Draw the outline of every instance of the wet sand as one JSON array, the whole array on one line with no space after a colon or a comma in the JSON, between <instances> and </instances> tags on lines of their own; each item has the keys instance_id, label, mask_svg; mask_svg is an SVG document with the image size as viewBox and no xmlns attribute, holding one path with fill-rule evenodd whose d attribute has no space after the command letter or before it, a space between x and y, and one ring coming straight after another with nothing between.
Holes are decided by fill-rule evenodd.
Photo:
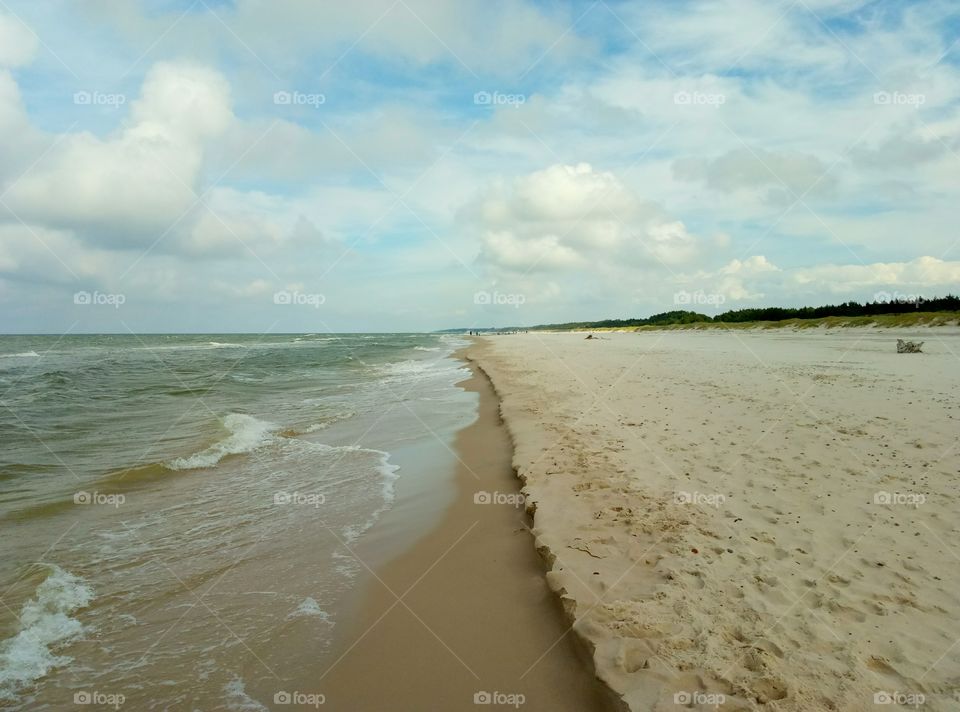
<instances>
[{"instance_id":1,"label":"wet sand","mask_svg":"<svg viewBox=\"0 0 960 712\"><path fill-rule=\"evenodd\" d=\"M458 433L453 447L458 456L456 491L438 525L404 553L371 572L373 580L353 624L338 633L339 656L311 686L325 694L324 710L449 710L510 709L564 711L617 709L608 692L593 676L591 656L569 633L558 601L546 584L544 564L536 553L524 507L506 502L520 493L511 467L512 447L499 415L499 403L487 378L475 371L461 386L479 395L478 420ZM490 493L494 503L476 503L476 493Z\"/></svg>"}]
</instances>

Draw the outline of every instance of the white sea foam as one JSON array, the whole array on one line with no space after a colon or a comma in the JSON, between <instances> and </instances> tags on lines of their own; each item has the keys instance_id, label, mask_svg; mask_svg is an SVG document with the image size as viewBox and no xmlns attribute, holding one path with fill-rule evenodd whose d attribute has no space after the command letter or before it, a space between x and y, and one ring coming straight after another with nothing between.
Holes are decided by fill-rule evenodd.
<instances>
[{"instance_id":1,"label":"white sea foam","mask_svg":"<svg viewBox=\"0 0 960 712\"><path fill-rule=\"evenodd\" d=\"M71 658L54 654L56 648L81 633L83 629L81 622L69 614L88 605L94 596L92 589L80 578L52 564L47 578L37 587L34 598L23 604L20 614L20 629L16 635L0 643L0 699L14 699L17 690L44 676L49 670L70 663Z\"/></svg>"},{"instance_id":2,"label":"white sea foam","mask_svg":"<svg viewBox=\"0 0 960 712\"><path fill-rule=\"evenodd\" d=\"M310 597L306 597L299 605L296 609L287 616L287 620L302 617L315 617L320 619L324 622L333 625L330 615L320 607L317 601Z\"/></svg>"},{"instance_id":3,"label":"white sea foam","mask_svg":"<svg viewBox=\"0 0 960 712\"><path fill-rule=\"evenodd\" d=\"M237 712L269 712L268 708L257 700L251 697L246 693L244 681L240 677L235 677L225 685L223 689L226 696L226 704L228 709Z\"/></svg>"},{"instance_id":4,"label":"white sea foam","mask_svg":"<svg viewBox=\"0 0 960 712\"><path fill-rule=\"evenodd\" d=\"M305 434L316 432L327 428L334 423L349 419L357 414L353 411L343 411L326 417L324 421L310 425L303 430L304 435Z\"/></svg>"},{"instance_id":5,"label":"white sea foam","mask_svg":"<svg viewBox=\"0 0 960 712\"><path fill-rule=\"evenodd\" d=\"M229 414L223 421L224 427L231 433L229 437L199 452L187 457L177 458L165 464L171 470L183 470L213 467L228 455L242 454L251 452L275 439L274 433L275 425L245 414Z\"/></svg>"},{"instance_id":6,"label":"white sea foam","mask_svg":"<svg viewBox=\"0 0 960 712\"><path fill-rule=\"evenodd\" d=\"M457 375L462 371L467 372L459 364L453 365L446 359L424 358L426 359L399 361L378 366L377 371L384 377L378 380L381 385L425 380L431 378L447 375Z\"/></svg>"},{"instance_id":7,"label":"white sea foam","mask_svg":"<svg viewBox=\"0 0 960 712\"><path fill-rule=\"evenodd\" d=\"M34 351L25 351L27 352L14 353L0 354L0 358L38 358L39 354Z\"/></svg>"},{"instance_id":8,"label":"white sea foam","mask_svg":"<svg viewBox=\"0 0 960 712\"><path fill-rule=\"evenodd\" d=\"M365 451L380 453L380 462L377 469L382 479L381 493L383 498L383 504L375 510L367 520L362 523L350 525L343 528L342 532L346 540L351 543L355 541L374 525L382 514L390 508L395 499L395 484L399 477L397 473L399 466L391 463L389 460L390 454L381 450L369 450Z\"/></svg>"},{"instance_id":9,"label":"white sea foam","mask_svg":"<svg viewBox=\"0 0 960 712\"><path fill-rule=\"evenodd\" d=\"M464 337L452 334L444 334L439 337L440 341L445 344L446 344L454 349L465 347L470 345L470 341Z\"/></svg>"},{"instance_id":10,"label":"white sea foam","mask_svg":"<svg viewBox=\"0 0 960 712\"><path fill-rule=\"evenodd\" d=\"M423 360L408 360L390 363L380 367L381 372L391 375L397 375L420 374L428 372L435 366L435 362L425 359Z\"/></svg>"},{"instance_id":11,"label":"white sea foam","mask_svg":"<svg viewBox=\"0 0 960 712\"><path fill-rule=\"evenodd\" d=\"M469 369L465 368L461 362L443 357L426 357L415 359L411 359L384 364L376 367L377 372L381 375L387 377L380 380L381 383L400 381L418 380L435 377L450 376L458 378L463 374L469 374ZM413 350L432 351L446 351L448 356L452 349L446 349L416 346Z\"/></svg>"}]
</instances>

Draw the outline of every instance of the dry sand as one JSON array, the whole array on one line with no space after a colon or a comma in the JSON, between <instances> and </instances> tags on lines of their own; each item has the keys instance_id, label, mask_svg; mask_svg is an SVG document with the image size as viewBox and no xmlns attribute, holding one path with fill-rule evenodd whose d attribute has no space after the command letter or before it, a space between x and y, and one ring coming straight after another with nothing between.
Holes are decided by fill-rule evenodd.
<instances>
[{"instance_id":1,"label":"dry sand","mask_svg":"<svg viewBox=\"0 0 960 712\"><path fill-rule=\"evenodd\" d=\"M429 508L441 506L440 524L408 550L377 569L355 624L340 634L338 659L303 681L304 689L322 689L326 699L323 709L358 711L394 711L514 709L551 712L620 709L620 702L593 676L591 659L585 647L568 635L563 610L546 584L544 564L536 554L529 528L531 521L519 500L519 484L510 466L511 445L498 413L498 402L486 377L477 375L460 385L480 394L478 421L458 433L454 446L460 464L452 503L437 497ZM476 503L476 493L488 493L497 503Z\"/></svg>"},{"instance_id":2,"label":"dry sand","mask_svg":"<svg viewBox=\"0 0 960 712\"><path fill-rule=\"evenodd\" d=\"M608 334L586 341L583 334L528 334L480 338L470 354L492 378L515 446L514 463L535 518L537 546L552 568L547 580L561 596L577 636L592 645L598 674L636 710L884 710L919 703L922 710L960 710L960 539L957 535L957 486L960 481L960 333L944 328L921 333L925 354L897 355L894 343L904 332L861 329L809 332L676 332Z\"/></svg>"}]
</instances>

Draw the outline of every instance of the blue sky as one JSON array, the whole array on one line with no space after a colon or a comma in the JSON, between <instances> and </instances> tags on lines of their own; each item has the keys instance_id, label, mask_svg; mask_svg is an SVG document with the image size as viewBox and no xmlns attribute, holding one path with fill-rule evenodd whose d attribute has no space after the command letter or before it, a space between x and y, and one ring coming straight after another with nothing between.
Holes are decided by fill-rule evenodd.
<instances>
[{"instance_id":1,"label":"blue sky","mask_svg":"<svg viewBox=\"0 0 960 712\"><path fill-rule=\"evenodd\" d=\"M741 306L813 304L883 296L939 295L960 290L955 208L960 190L960 7L950 2L695 0L680 2L511 2L388 0L338 4L304 0L5 2L0 5L0 326L6 332L423 330L645 315L684 306L708 313Z\"/></svg>"}]
</instances>

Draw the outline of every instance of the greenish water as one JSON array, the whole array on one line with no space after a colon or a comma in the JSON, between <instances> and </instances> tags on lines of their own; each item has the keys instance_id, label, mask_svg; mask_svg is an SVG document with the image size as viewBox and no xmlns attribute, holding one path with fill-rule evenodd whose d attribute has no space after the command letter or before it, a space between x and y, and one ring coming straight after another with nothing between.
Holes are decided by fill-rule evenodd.
<instances>
[{"instance_id":1,"label":"greenish water","mask_svg":"<svg viewBox=\"0 0 960 712\"><path fill-rule=\"evenodd\" d=\"M81 694L121 695L135 709L260 709L244 686L251 679L273 679L280 690L284 667L305 649L322 656L333 633L340 601L350 593L361 567L351 548L391 505L396 479L405 476L390 454L413 443L444 451L440 440L471 419L474 401L453 385L467 373L450 355L462 340L440 335L327 335L4 336L0 338L0 580L5 605L0 610L0 706L16 709L61 709Z\"/></svg>"}]
</instances>

